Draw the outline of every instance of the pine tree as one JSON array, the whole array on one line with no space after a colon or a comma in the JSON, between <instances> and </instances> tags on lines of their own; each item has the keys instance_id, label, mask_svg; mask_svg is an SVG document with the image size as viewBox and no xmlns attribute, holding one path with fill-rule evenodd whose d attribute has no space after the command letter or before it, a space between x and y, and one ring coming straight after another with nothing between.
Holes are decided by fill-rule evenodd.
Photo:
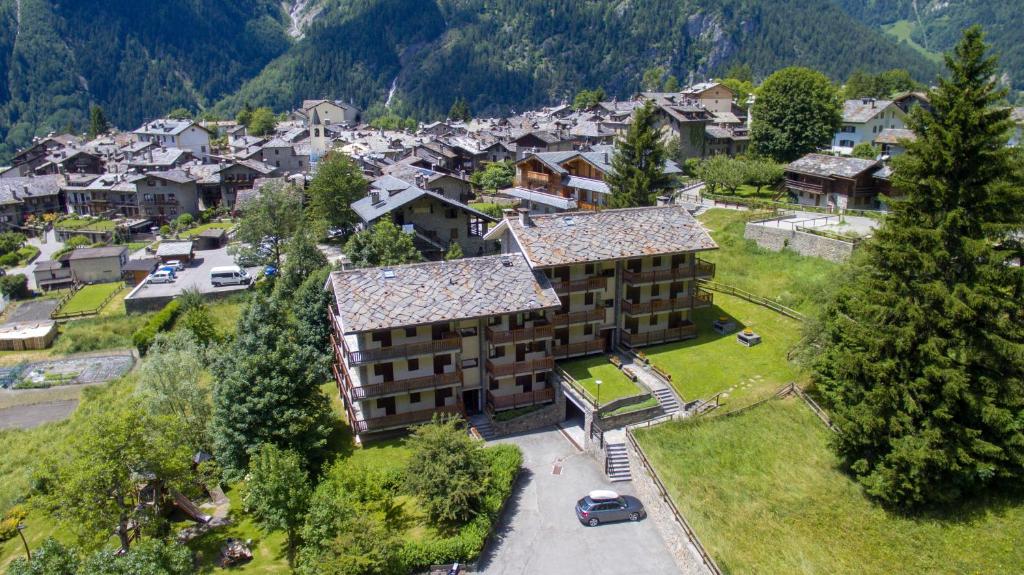
<instances>
[{"instance_id":1,"label":"pine tree","mask_svg":"<svg viewBox=\"0 0 1024 575\"><path fill-rule=\"evenodd\" d=\"M327 308L333 301L333 292L324 288L331 270L326 266L309 275L292 296L292 310L296 320L298 341L311 359L308 368L318 380L324 380L330 377L330 363L332 359L331 347L329 342L330 326Z\"/></svg>"},{"instance_id":2,"label":"pine tree","mask_svg":"<svg viewBox=\"0 0 1024 575\"><path fill-rule=\"evenodd\" d=\"M1024 471L1024 271L1006 264L1012 255L995 248L1012 231L1024 227L1024 198L1020 172L1015 172L1006 138L1010 125L997 82L996 58L989 57L979 28L971 28L946 60L949 73L930 94L931 112L917 107L907 121L918 137L895 163L893 186L901 195L891 203L892 213L856 258L851 276L823 313L821 333L812 363L819 386L832 411L838 430L835 448L868 493L891 505L910 507L958 499L995 483L1020 484Z\"/></svg>"},{"instance_id":3,"label":"pine tree","mask_svg":"<svg viewBox=\"0 0 1024 575\"><path fill-rule=\"evenodd\" d=\"M616 150L611 162L611 170L606 179L611 191L609 206L615 208L623 208L647 205L652 205L660 194L671 187L672 183L671 177L665 173L665 163L667 159L667 152L659 131L656 127L653 104L648 101L636 111L626 136L617 142Z\"/></svg>"},{"instance_id":4,"label":"pine tree","mask_svg":"<svg viewBox=\"0 0 1024 575\"><path fill-rule=\"evenodd\" d=\"M90 110L90 122L88 134L90 138L94 138L100 135L105 134L109 131L110 127L103 110L99 105L93 105Z\"/></svg>"},{"instance_id":5,"label":"pine tree","mask_svg":"<svg viewBox=\"0 0 1024 575\"><path fill-rule=\"evenodd\" d=\"M467 101L463 98L458 98L453 103L449 110L448 117L450 120L457 121L470 121L472 117L471 111Z\"/></svg>"},{"instance_id":6,"label":"pine tree","mask_svg":"<svg viewBox=\"0 0 1024 575\"><path fill-rule=\"evenodd\" d=\"M229 476L237 476L246 468L251 454L261 444L268 442L284 449L293 449L314 467L321 463L329 427L330 409L326 399L319 391L320 374L311 368L309 353L299 343L295 328L281 302L256 293L239 322L236 337L214 364L212 369L215 379L212 430L215 454Z\"/></svg>"}]
</instances>

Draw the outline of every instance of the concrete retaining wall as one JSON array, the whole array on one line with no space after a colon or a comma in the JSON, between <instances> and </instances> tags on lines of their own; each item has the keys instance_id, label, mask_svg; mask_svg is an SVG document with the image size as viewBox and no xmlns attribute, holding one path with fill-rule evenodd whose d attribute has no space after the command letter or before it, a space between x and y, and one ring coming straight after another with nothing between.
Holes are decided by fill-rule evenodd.
<instances>
[{"instance_id":1,"label":"concrete retaining wall","mask_svg":"<svg viewBox=\"0 0 1024 575\"><path fill-rule=\"evenodd\" d=\"M856 244L800 231L783 229L759 225L755 223L746 223L744 237L757 243L760 247L774 251L789 249L802 255L818 257L835 262L845 262L852 254Z\"/></svg>"},{"instance_id":2,"label":"concrete retaining wall","mask_svg":"<svg viewBox=\"0 0 1024 575\"><path fill-rule=\"evenodd\" d=\"M499 422L491 418L491 423L496 434L502 436L514 434L541 428L553 425L563 420L565 415L565 397L561 390L561 386L557 386L554 403L511 420Z\"/></svg>"},{"instance_id":3,"label":"concrete retaining wall","mask_svg":"<svg viewBox=\"0 0 1024 575\"><path fill-rule=\"evenodd\" d=\"M605 429L616 429L662 416L665 412L659 404L654 406L613 416L603 417L599 420L599 426Z\"/></svg>"}]
</instances>

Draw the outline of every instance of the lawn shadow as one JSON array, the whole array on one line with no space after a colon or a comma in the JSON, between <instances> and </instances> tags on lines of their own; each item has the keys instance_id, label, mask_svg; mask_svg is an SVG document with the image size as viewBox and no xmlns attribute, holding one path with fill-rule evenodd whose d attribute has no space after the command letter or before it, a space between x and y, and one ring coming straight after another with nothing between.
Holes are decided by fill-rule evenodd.
<instances>
[{"instance_id":1,"label":"lawn shadow","mask_svg":"<svg viewBox=\"0 0 1024 575\"><path fill-rule=\"evenodd\" d=\"M220 556L221 548L229 538L242 538L237 534L233 534L232 530L237 527L237 521L232 518L232 523L222 527L214 528L188 543L189 548L196 554L196 573L211 573L222 568L218 563ZM251 537L243 539L251 551L255 554L262 542L262 538ZM276 559L286 558L286 553L278 553ZM251 563L252 559L234 566L236 567Z\"/></svg>"},{"instance_id":2,"label":"lawn shadow","mask_svg":"<svg viewBox=\"0 0 1024 575\"><path fill-rule=\"evenodd\" d=\"M1024 507L1024 489L1007 486L1002 488L993 486L991 492L971 496L961 501L945 505L935 505L912 511L884 507L886 513L892 517L915 522L937 523L947 526L970 524L983 519L990 514L1000 518L1005 517L1008 511ZM861 489L861 494L875 505L880 504ZM855 481L854 477L841 468L840 469Z\"/></svg>"},{"instance_id":3,"label":"lawn shadow","mask_svg":"<svg viewBox=\"0 0 1024 575\"><path fill-rule=\"evenodd\" d=\"M521 471L507 501L504 509L495 526L487 540L481 553L476 562L476 571L483 571L490 565L506 537L514 532L513 519L519 511L523 494L534 479L533 471L524 467Z\"/></svg>"}]
</instances>

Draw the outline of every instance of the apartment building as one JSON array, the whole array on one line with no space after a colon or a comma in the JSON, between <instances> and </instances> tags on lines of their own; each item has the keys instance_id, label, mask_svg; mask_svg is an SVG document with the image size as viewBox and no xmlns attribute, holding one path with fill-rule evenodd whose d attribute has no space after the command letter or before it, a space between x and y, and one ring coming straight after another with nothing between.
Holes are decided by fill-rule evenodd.
<instances>
[{"instance_id":1,"label":"apartment building","mask_svg":"<svg viewBox=\"0 0 1024 575\"><path fill-rule=\"evenodd\" d=\"M429 421L435 413L475 413L484 409L499 410L554 401L551 313L561 304L545 275L534 271L522 255L514 254L378 268L333 272L326 287L334 292L335 304L331 311L332 325L333 371L354 432L358 437Z\"/></svg>"},{"instance_id":2,"label":"apartment building","mask_svg":"<svg viewBox=\"0 0 1024 575\"><path fill-rule=\"evenodd\" d=\"M842 123L838 131L834 134L831 148L831 152L850 156L854 147L861 143L872 143L877 136L885 129L905 129L905 111L893 101L887 100L877 100L873 98L850 99L844 102L842 117Z\"/></svg>"}]
</instances>

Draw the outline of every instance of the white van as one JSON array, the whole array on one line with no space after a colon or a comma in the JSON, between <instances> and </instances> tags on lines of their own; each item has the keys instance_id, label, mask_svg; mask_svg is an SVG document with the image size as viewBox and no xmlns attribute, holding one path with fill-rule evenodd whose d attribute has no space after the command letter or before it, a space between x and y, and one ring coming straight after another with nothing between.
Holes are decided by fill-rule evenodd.
<instances>
[{"instance_id":1,"label":"white van","mask_svg":"<svg viewBox=\"0 0 1024 575\"><path fill-rule=\"evenodd\" d=\"M242 285L249 284L253 279L248 275L246 271L237 266L213 267L210 272L210 279L213 286L217 287L225 285Z\"/></svg>"}]
</instances>

